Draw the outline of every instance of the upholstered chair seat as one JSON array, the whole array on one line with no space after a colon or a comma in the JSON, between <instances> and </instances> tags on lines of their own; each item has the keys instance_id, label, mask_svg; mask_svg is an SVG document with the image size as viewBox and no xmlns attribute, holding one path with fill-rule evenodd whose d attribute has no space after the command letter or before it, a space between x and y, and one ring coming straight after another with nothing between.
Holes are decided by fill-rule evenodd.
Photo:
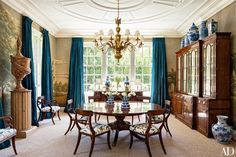
<instances>
[{"instance_id":1,"label":"upholstered chair seat","mask_svg":"<svg viewBox=\"0 0 236 157\"><path fill-rule=\"evenodd\" d=\"M16 136L17 130L12 128L3 128L5 129L0 129L0 143L4 142L5 141L7 140L5 139L10 139L15 136Z\"/></svg>"},{"instance_id":2,"label":"upholstered chair seat","mask_svg":"<svg viewBox=\"0 0 236 157\"><path fill-rule=\"evenodd\" d=\"M60 110L60 107L58 106L51 106L51 108L48 106L41 108L42 112L50 112L50 111L52 107L52 112L54 112L54 113Z\"/></svg>"},{"instance_id":3,"label":"upholstered chair seat","mask_svg":"<svg viewBox=\"0 0 236 157\"><path fill-rule=\"evenodd\" d=\"M16 147L15 143L16 133L17 135L17 131L14 127L13 129L13 125L11 124L12 118L9 116L2 116L4 117L0 117L0 120L3 120L4 122L4 124L5 128L0 129L0 143L4 142L10 139L12 140L12 143L13 149L16 155L17 155Z\"/></svg>"},{"instance_id":4,"label":"upholstered chair seat","mask_svg":"<svg viewBox=\"0 0 236 157\"><path fill-rule=\"evenodd\" d=\"M129 129L131 129L129 130L139 134L145 135L147 129L149 124L147 123L141 123L139 124L131 125ZM149 132L150 136L151 134L155 134L159 132L159 128L154 125L152 125Z\"/></svg>"},{"instance_id":5,"label":"upholstered chair seat","mask_svg":"<svg viewBox=\"0 0 236 157\"><path fill-rule=\"evenodd\" d=\"M95 135L103 134L104 133L110 131L108 130L112 130L111 129L108 125L104 124L93 123L92 126L95 133ZM83 133L92 135L92 133L89 127L89 125L87 125L81 129L80 132L84 132Z\"/></svg>"}]
</instances>

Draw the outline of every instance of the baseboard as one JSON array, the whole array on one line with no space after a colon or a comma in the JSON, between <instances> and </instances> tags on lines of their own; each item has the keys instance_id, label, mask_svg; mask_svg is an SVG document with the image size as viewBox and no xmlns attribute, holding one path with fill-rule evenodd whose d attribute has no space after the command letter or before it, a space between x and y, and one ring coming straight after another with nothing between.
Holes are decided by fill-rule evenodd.
<instances>
[{"instance_id":1,"label":"baseboard","mask_svg":"<svg viewBox=\"0 0 236 157\"><path fill-rule=\"evenodd\" d=\"M38 127L34 126L31 126L31 128L26 130L21 130L19 131L18 129L16 137L19 138L27 138L31 133L32 135L32 132Z\"/></svg>"}]
</instances>

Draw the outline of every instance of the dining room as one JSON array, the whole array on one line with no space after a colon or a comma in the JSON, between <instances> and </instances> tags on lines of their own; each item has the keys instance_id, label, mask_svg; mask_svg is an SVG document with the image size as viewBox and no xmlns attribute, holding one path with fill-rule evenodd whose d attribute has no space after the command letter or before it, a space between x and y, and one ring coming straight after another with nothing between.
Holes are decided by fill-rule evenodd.
<instances>
[{"instance_id":1,"label":"dining room","mask_svg":"<svg viewBox=\"0 0 236 157\"><path fill-rule=\"evenodd\" d=\"M90 0L21 0L0 0L0 99L0 156L6 157L11 156L95 156L177 156L181 157L198 156L234 156L236 152L236 101L235 95L236 47L235 33L236 21L236 0L221 1L213 0L165 0L102 0L98 1Z\"/></svg>"}]
</instances>

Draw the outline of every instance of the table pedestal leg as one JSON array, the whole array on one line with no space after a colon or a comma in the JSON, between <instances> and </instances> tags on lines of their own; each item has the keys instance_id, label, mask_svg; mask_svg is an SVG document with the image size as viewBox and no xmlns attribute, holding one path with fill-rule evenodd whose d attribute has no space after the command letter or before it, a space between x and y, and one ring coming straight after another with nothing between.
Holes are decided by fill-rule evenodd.
<instances>
[{"instance_id":1,"label":"table pedestal leg","mask_svg":"<svg viewBox=\"0 0 236 157\"><path fill-rule=\"evenodd\" d=\"M112 146L116 146L117 140L118 140L119 132L120 131L125 130L129 130L130 122L126 121L124 121L125 116L119 115L120 116L115 116L116 120L115 122L109 123L109 127L110 126L112 130L116 130L115 136L114 139Z\"/></svg>"}]
</instances>

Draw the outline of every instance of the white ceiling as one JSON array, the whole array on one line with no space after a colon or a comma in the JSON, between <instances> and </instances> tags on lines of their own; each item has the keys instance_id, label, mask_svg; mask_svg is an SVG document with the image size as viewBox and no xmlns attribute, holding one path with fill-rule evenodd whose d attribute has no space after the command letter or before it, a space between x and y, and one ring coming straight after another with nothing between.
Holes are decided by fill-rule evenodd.
<instances>
[{"instance_id":1,"label":"white ceiling","mask_svg":"<svg viewBox=\"0 0 236 157\"><path fill-rule=\"evenodd\" d=\"M22 14L28 16L43 27L49 30L49 32L57 37L80 36L85 36L90 37L94 35L96 31L103 30L106 35L109 29L115 30L115 19L117 16L117 0L4 0L2 1ZM122 20L121 23L121 32L124 33L125 29L130 29L131 33L134 34L135 30L139 30L141 34L147 37L159 36L172 37L180 37L184 35L193 22L198 24L203 20L207 19L228 5L236 0L120 0L120 16Z\"/></svg>"}]
</instances>

